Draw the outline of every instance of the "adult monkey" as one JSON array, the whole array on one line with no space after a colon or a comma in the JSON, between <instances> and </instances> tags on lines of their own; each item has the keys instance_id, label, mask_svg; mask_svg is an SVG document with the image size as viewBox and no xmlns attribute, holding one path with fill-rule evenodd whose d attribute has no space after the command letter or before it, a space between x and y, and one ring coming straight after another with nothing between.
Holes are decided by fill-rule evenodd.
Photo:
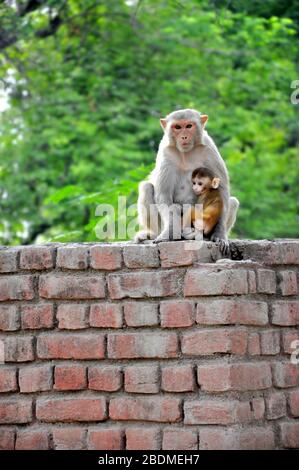
<instances>
[{"instance_id":1,"label":"adult monkey","mask_svg":"<svg viewBox=\"0 0 299 470\"><path fill-rule=\"evenodd\" d=\"M228 173L224 162L213 140L204 128L209 117L193 109L184 109L170 113L165 119L159 119L164 132L159 148L156 161L156 165L150 176L148 181L141 182L139 186L138 211L139 220L142 230L135 236L135 241L140 242L150 238L157 242L180 238L180 233L174 223L181 218L183 204L195 204L196 196L192 190L191 175L194 169L202 166L207 168L221 180L219 188L223 203L222 215L210 235L210 239L219 244L223 255L229 252L228 234L235 222L239 203L237 199L230 196ZM172 211L168 211L171 205Z\"/></svg>"}]
</instances>

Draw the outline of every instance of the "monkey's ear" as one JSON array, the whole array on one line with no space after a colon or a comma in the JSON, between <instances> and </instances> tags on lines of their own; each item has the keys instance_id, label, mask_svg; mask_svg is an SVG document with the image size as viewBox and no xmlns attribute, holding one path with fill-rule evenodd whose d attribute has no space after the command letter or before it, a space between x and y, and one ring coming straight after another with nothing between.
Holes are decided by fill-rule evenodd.
<instances>
[{"instance_id":1,"label":"monkey's ear","mask_svg":"<svg viewBox=\"0 0 299 470\"><path fill-rule=\"evenodd\" d=\"M160 123L163 129L165 130L167 124L167 120L165 118L161 118L160 121Z\"/></svg>"},{"instance_id":2,"label":"monkey's ear","mask_svg":"<svg viewBox=\"0 0 299 470\"><path fill-rule=\"evenodd\" d=\"M207 123L208 119L208 115L201 115L200 118L201 123L204 128L206 123Z\"/></svg>"},{"instance_id":3,"label":"monkey's ear","mask_svg":"<svg viewBox=\"0 0 299 470\"><path fill-rule=\"evenodd\" d=\"M212 183L211 181L211 186L213 189L217 189L219 186L220 182L220 178L215 178L217 177L213 178Z\"/></svg>"}]
</instances>

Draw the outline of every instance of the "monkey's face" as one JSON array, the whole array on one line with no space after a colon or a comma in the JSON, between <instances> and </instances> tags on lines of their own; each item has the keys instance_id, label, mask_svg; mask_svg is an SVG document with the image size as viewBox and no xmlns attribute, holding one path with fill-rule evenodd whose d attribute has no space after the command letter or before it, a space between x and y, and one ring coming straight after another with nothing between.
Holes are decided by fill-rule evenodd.
<instances>
[{"instance_id":1,"label":"monkey's face","mask_svg":"<svg viewBox=\"0 0 299 470\"><path fill-rule=\"evenodd\" d=\"M195 121L185 120L177 120L173 122L172 121L170 130L173 139L177 148L181 152L187 152L191 150L194 146L196 142L197 129Z\"/></svg>"},{"instance_id":2,"label":"monkey's face","mask_svg":"<svg viewBox=\"0 0 299 470\"><path fill-rule=\"evenodd\" d=\"M192 185L194 193L198 196L202 195L211 189L212 185L212 180L208 177L195 177L192 181Z\"/></svg>"}]
</instances>

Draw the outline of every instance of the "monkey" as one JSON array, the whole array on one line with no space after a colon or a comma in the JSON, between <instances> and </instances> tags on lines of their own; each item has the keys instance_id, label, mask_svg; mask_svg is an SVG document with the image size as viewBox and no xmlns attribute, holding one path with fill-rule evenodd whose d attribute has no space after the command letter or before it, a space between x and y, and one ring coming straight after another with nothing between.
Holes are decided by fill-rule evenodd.
<instances>
[{"instance_id":1,"label":"monkey","mask_svg":"<svg viewBox=\"0 0 299 470\"><path fill-rule=\"evenodd\" d=\"M239 203L235 197L230 197L229 180L228 173L224 162L214 142L205 129L209 116L201 113L194 109L183 109L173 112L160 120L164 134L159 146L155 167L147 180L140 183L137 205L139 224L142 230L136 234L135 241L139 243L151 238L155 243L168 240L181 239L181 234L177 226L182 214L184 204L195 204L196 197L189 182L194 169L204 166L220 178L219 190L223 203L222 212L218 221L209 236L210 240L219 244L222 254L229 253L228 234L235 222Z\"/></svg>"},{"instance_id":2,"label":"monkey","mask_svg":"<svg viewBox=\"0 0 299 470\"><path fill-rule=\"evenodd\" d=\"M203 231L203 235L206 236L210 233L216 224L222 212L223 206L223 202L219 190L220 178L218 178L208 169L204 167L201 167L194 170L191 178L193 191L197 197L196 205L191 207L184 216L182 234L184 238L191 239L195 237L195 229ZM190 228L193 224L194 229ZM197 204L201 207L196 206Z\"/></svg>"}]
</instances>

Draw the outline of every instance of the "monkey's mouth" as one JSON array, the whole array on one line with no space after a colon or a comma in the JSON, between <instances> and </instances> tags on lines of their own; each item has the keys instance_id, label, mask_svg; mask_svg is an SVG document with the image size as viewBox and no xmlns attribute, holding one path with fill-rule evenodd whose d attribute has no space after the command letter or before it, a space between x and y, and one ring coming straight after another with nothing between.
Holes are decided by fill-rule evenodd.
<instances>
[{"instance_id":1,"label":"monkey's mouth","mask_svg":"<svg viewBox=\"0 0 299 470\"><path fill-rule=\"evenodd\" d=\"M192 145L190 143L184 142L180 144L179 143L179 147L178 145L180 151L189 151L187 150L191 149Z\"/></svg>"}]
</instances>

